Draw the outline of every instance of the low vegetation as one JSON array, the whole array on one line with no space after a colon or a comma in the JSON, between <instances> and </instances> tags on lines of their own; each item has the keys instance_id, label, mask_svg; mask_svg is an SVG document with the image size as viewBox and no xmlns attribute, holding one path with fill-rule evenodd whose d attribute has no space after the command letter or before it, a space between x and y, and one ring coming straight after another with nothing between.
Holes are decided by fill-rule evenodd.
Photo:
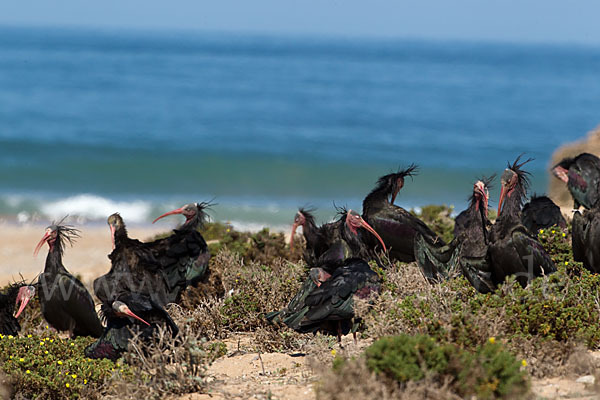
<instances>
[{"instance_id":1,"label":"low vegetation","mask_svg":"<svg viewBox=\"0 0 600 400\"><path fill-rule=\"evenodd\" d=\"M317 392L319 399L340 399L351 394L356 398L518 398L528 395L528 377L553 376L569 370L580 374L595 373L599 365L581 349L596 349L600 344L600 278L588 272L572 259L569 230L556 228L540 231L538 237L558 266L558 273L535 280L525 289L510 279L493 294L477 294L464 278L456 277L438 285L429 285L415 264L396 263L385 268L374 267L383 279L383 290L380 296L369 303L360 303L357 310L364 322L361 341L373 344L363 353L332 357L330 351L338 348L335 339L299 334L283 326L270 325L264 318L265 313L283 308L306 278L307 266L297 258L299 253L290 254L283 235L265 230L254 234L237 232L230 225L211 223L202 231L211 248L210 275L197 287L186 291L181 305L168 309L182 331L177 341L159 334L155 343L148 345L133 341L129 352L116 363L106 360L88 360L83 355L83 348L92 341L88 338L64 339L46 329L35 302L26 308L21 338L0 338L0 367L6 375L2 377L20 398L57 398L140 397L159 398L169 395L207 390L206 370L212 361L228 353L224 342L241 333L252 336L250 347L255 352L303 352L322 360L314 371L321 379ZM418 213L445 241L452 238L452 208L429 206Z\"/></svg>"}]
</instances>

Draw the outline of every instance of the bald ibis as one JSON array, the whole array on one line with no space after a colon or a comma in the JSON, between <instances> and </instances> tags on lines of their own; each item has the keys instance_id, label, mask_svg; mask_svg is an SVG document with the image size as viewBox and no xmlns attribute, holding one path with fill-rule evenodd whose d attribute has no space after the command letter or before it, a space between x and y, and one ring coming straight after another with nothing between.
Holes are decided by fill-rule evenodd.
<instances>
[{"instance_id":1,"label":"bald ibis","mask_svg":"<svg viewBox=\"0 0 600 400\"><path fill-rule=\"evenodd\" d=\"M338 210L339 217L337 221L333 223L334 229L329 237L330 248L311 264L313 268L309 271L309 275L298 292L292 299L285 310L268 313L266 317L269 321L278 321L285 317L279 316L293 314L304 307L305 301L312 291L322 283L328 280L337 269L346 265L349 259L365 258L370 259L375 256L373 249L366 244L365 235L369 234L375 236L385 251L386 247L376 231L365 222L359 214L352 210L342 208Z\"/></svg>"},{"instance_id":2,"label":"bald ibis","mask_svg":"<svg viewBox=\"0 0 600 400\"><path fill-rule=\"evenodd\" d=\"M99 337L102 333L103 328L96 313L92 297L80 280L69 273L61 262L64 249L66 243L73 244L75 238L79 237L78 230L66 225L58 223L48 227L44 235L35 248L34 255L38 253L43 244L47 243L49 248L44 271L38 278L39 299L43 316L52 327L59 331L68 331L72 337L79 336L88 336Z\"/></svg>"},{"instance_id":3,"label":"bald ibis","mask_svg":"<svg viewBox=\"0 0 600 400\"><path fill-rule=\"evenodd\" d=\"M521 222L520 212L529 185L528 174L521 167L532 159L520 163L520 155L512 165L508 165L501 177L501 190L498 208L498 217L490 232L489 259L492 273L491 277L494 284L499 285L510 275L515 275L518 282L525 287L529 281L536 277L547 275L556 271L555 265L537 238L532 237L527 229Z\"/></svg>"},{"instance_id":4,"label":"bald ibis","mask_svg":"<svg viewBox=\"0 0 600 400\"><path fill-rule=\"evenodd\" d=\"M585 210L583 214L578 211L574 212L572 223L572 248L574 260L582 263L585 268L595 273L600 273L600 204L598 204L590 210Z\"/></svg>"},{"instance_id":5,"label":"bald ibis","mask_svg":"<svg viewBox=\"0 0 600 400\"><path fill-rule=\"evenodd\" d=\"M569 157L562 160L552 168L553 175L565 183L574 201L574 209L579 209L580 205L584 206L587 210L594 207L600 197L599 188L600 190L600 160L597 156L587 153L582 153L575 157Z\"/></svg>"},{"instance_id":6,"label":"bald ibis","mask_svg":"<svg viewBox=\"0 0 600 400\"><path fill-rule=\"evenodd\" d=\"M489 187L492 178L483 178L474 184L473 193L470 199L468 208L459 214L455 220L454 239L450 244L441 247L430 244L418 233L415 239L415 251L417 262L425 277L432 283L447 278L453 270L462 273L479 292L486 293L494 289L494 285L491 280L491 273L487 258L489 241L488 236L488 228L491 224L488 218Z\"/></svg>"},{"instance_id":7,"label":"bald ibis","mask_svg":"<svg viewBox=\"0 0 600 400\"><path fill-rule=\"evenodd\" d=\"M329 248L318 257L314 262L313 267L323 267L330 271L336 268L338 264L349 258L360 258L368 260L376 258L375 247L374 243L378 243L384 251L387 251L386 245L379 235L357 212L340 207L338 210L339 219L330 226L333 228L327 239ZM371 241L369 237L374 237L376 240Z\"/></svg>"},{"instance_id":8,"label":"bald ibis","mask_svg":"<svg viewBox=\"0 0 600 400\"><path fill-rule=\"evenodd\" d=\"M355 298L368 299L371 295L379 293L381 286L380 278L363 259L351 258L344 261L330 276L322 269L313 269L308 280L286 309L267 315L267 319L274 322L283 322L289 327L299 332L319 332L337 336L340 343L341 336L351 332L356 333L360 320L355 317L354 303Z\"/></svg>"},{"instance_id":9,"label":"bald ibis","mask_svg":"<svg viewBox=\"0 0 600 400\"><path fill-rule=\"evenodd\" d=\"M186 216L186 222L170 236L150 242L143 242L128 237L125 223L118 213L110 216L107 221L111 230L114 249L109 256L112 264L110 271L94 281L94 289L97 296L104 302L113 301L116 293L124 290L133 293L140 293L151 297L153 301L162 306L172 302L178 302L184 289L189 285L198 282L205 274L210 256L207 245L197 228L204 220L207 203L194 203L160 216L155 221L167 215L180 213Z\"/></svg>"},{"instance_id":10,"label":"bald ibis","mask_svg":"<svg viewBox=\"0 0 600 400\"><path fill-rule=\"evenodd\" d=\"M294 239L296 229L301 226L306 245L304 256L304 260L311 264L311 260L317 260L331 245L331 240L333 237L333 232L336 228L335 223L329 223L317 226L313 215L314 209L300 208L295 216L290 237L290 249L293 249Z\"/></svg>"},{"instance_id":11,"label":"bald ibis","mask_svg":"<svg viewBox=\"0 0 600 400\"><path fill-rule=\"evenodd\" d=\"M567 225L559 207L549 198L546 196L538 196L534 195L528 203L524 205L521 214L521 223L533 234L537 234L540 229L548 228L553 226L557 226L564 229Z\"/></svg>"},{"instance_id":12,"label":"bald ibis","mask_svg":"<svg viewBox=\"0 0 600 400\"><path fill-rule=\"evenodd\" d=\"M121 216L117 212L108 217L107 222L110 228L113 250L108 256L111 261L111 268L108 273L96 279L93 284L95 295L104 303L110 303L115 300L117 294L122 292L143 293L150 296L160 304L167 304L172 297L165 280L160 270L160 263L153 253L152 248L152 242L145 243L135 239L129 238L125 224Z\"/></svg>"},{"instance_id":13,"label":"bald ibis","mask_svg":"<svg viewBox=\"0 0 600 400\"><path fill-rule=\"evenodd\" d=\"M156 218L153 223L169 215L182 214L187 220L178 228L173 230L173 234L164 239L155 241L151 245L153 254L159 262L161 271L172 295L172 301L178 301L182 291L189 285L194 285L204 277L207 271L210 254L207 244L198 230L206 221L207 215L205 211L211 204L204 202L187 204L179 208L168 212Z\"/></svg>"},{"instance_id":14,"label":"bald ibis","mask_svg":"<svg viewBox=\"0 0 600 400\"><path fill-rule=\"evenodd\" d=\"M414 242L416 234L420 233L428 242L441 246L445 244L425 223L404 209L394 204L397 195L404 184L405 177L415 175L417 168L414 164L406 169L380 177L375 187L365 198L363 202L363 217L381 236L390 249L389 253L390 259L406 262L415 261Z\"/></svg>"},{"instance_id":15,"label":"bald ibis","mask_svg":"<svg viewBox=\"0 0 600 400\"><path fill-rule=\"evenodd\" d=\"M87 347L84 351L86 357L95 359L104 358L116 360L127 350L129 341L138 332L144 341L151 340L158 326L167 326L174 338L179 331L177 326L168 313L163 307L153 301L150 297L137 293L122 292L116 296L115 300L107 303L103 303L101 311L103 318L106 322L106 328L98 340Z\"/></svg>"},{"instance_id":16,"label":"bald ibis","mask_svg":"<svg viewBox=\"0 0 600 400\"><path fill-rule=\"evenodd\" d=\"M2 291L0 293L0 334L16 336L21 328L17 319L22 312L29 301L35 294L35 287L21 283L16 283L8 286ZM17 308L17 311L15 315L15 308Z\"/></svg>"}]
</instances>

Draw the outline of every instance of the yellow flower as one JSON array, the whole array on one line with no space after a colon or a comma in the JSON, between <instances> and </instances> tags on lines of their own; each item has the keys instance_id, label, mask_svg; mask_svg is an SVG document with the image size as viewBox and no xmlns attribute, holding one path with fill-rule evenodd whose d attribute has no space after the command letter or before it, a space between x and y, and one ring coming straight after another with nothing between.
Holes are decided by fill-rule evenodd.
<instances>
[{"instance_id":1,"label":"yellow flower","mask_svg":"<svg viewBox=\"0 0 600 400\"><path fill-rule=\"evenodd\" d=\"M63 362L59 360L57 363L59 364L57 365L62 365L63 363Z\"/></svg>"},{"instance_id":2,"label":"yellow flower","mask_svg":"<svg viewBox=\"0 0 600 400\"><path fill-rule=\"evenodd\" d=\"M555 230L552 230L551 233L554 234L555 232Z\"/></svg>"},{"instance_id":3,"label":"yellow flower","mask_svg":"<svg viewBox=\"0 0 600 400\"><path fill-rule=\"evenodd\" d=\"M27 337L30 338L33 336L30 334L28 334Z\"/></svg>"},{"instance_id":4,"label":"yellow flower","mask_svg":"<svg viewBox=\"0 0 600 400\"><path fill-rule=\"evenodd\" d=\"M76 380L77 376L76 374L72 374L71 376L74 380L75 378Z\"/></svg>"},{"instance_id":5,"label":"yellow flower","mask_svg":"<svg viewBox=\"0 0 600 400\"><path fill-rule=\"evenodd\" d=\"M568 265L568 261L565 261L565 265Z\"/></svg>"},{"instance_id":6,"label":"yellow flower","mask_svg":"<svg viewBox=\"0 0 600 400\"><path fill-rule=\"evenodd\" d=\"M521 362L522 366L525 367L528 365L526 360L524 358Z\"/></svg>"},{"instance_id":7,"label":"yellow flower","mask_svg":"<svg viewBox=\"0 0 600 400\"><path fill-rule=\"evenodd\" d=\"M544 229L540 229L539 232L541 234L545 233L544 232Z\"/></svg>"},{"instance_id":8,"label":"yellow flower","mask_svg":"<svg viewBox=\"0 0 600 400\"><path fill-rule=\"evenodd\" d=\"M42 346L46 343L44 341L40 341L40 346Z\"/></svg>"},{"instance_id":9,"label":"yellow flower","mask_svg":"<svg viewBox=\"0 0 600 400\"><path fill-rule=\"evenodd\" d=\"M566 233L563 232L562 235L562 237L566 237Z\"/></svg>"},{"instance_id":10,"label":"yellow flower","mask_svg":"<svg viewBox=\"0 0 600 400\"><path fill-rule=\"evenodd\" d=\"M44 354L48 354L48 353L47 349L44 353Z\"/></svg>"},{"instance_id":11,"label":"yellow flower","mask_svg":"<svg viewBox=\"0 0 600 400\"><path fill-rule=\"evenodd\" d=\"M30 370L26 370L26 374L30 374Z\"/></svg>"},{"instance_id":12,"label":"yellow flower","mask_svg":"<svg viewBox=\"0 0 600 400\"><path fill-rule=\"evenodd\" d=\"M13 339L13 336L11 335L8 336L9 339Z\"/></svg>"},{"instance_id":13,"label":"yellow flower","mask_svg":"<svg viewBox=\"0 0 600 400\"><path fill-rule=\"evenodd\" d=\"M20 362L24 362L25 361L24 358L20 358L19 360Z\"/></svg>"},{"instance_id":14,"label":"yellow flower","mask_svg":"<svg viewBox=\"0 0 600 400\"><path fill-rule=\"evenodd\" d=\"M87 384L87 379L84 379L83 383L84 385Z\"/></svg>"},{"instance_id":15,"label":"yellow flower","mask_svg":"<svg viewBox=\"0 0 600 400\"><path fill-rule=\"evenodd\" d=\"M73 341L71 344L70 342L70 346L74 346L74 345Z\"/></svg>"},{"instance_id":16,"label":"yellow flower","mask_svg":"<svg viewBox=\"0 0 600 400\"><path fill-rule=\"evenodd\" d=\"M335 349L332 349L331 352L332 356L336 356L336 352L337 353Z\"/></svg>"},{"instance_id":17,"label":"yellow flower","mask_svg":"<svg viewBox=\"0 0 600 400\"><path fill-rule=\"evenodd\" d=\"M67 383L64 385L68 388L71 386L69 385L71 384Z\"/></svg>"},{"instance_id":18,"label":"yellow flower","mask_svg":"<svg viewBox=\"0 0 600 400\"><path fill-rule=\"evenodd\" d=\"M8 357L11 359L13 359L13 356L11 355Z\"/></svg>"},{"instance_id":19,"label":"yellow flower","mask_svg":"<svg viewBox=\"0 0 600 400\"><path fill-rule=\"evenodd\" d=\"M489 340L490 343L493 344L495 343L495 337L490 337Z\"/></svg>"}]
</instances>

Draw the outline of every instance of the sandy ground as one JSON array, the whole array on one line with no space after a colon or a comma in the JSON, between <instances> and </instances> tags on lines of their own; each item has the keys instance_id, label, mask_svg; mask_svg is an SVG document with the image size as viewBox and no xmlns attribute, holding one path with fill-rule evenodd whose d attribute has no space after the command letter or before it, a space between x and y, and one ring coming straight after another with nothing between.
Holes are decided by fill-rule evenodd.
<instances>
[{"instance_id":1,"label":"sandy ground","mask_svg":"<svg viewBox=\"0 0 600 400\"><path fill-rule=\"evenodd\" d=\"M44 234L45 225L20 225L3 222L0 226L0 287L20 279L20 274L28 281L34 279L39 273L43 271L48 247L44 246L36 258L32 255L35 247ZM81 230L80 237L72 248L68 247L65 251L63 259L64 266L73 274L81 276L84 283L89 287L95 278L107 272L110 268L110 262L107 256L112 250L111 245L110 232L107 225L84 225L76 227ZM153 228L128 228L130 237L137 238L143 240L151 238L158 233L167 231L169 226Z\"/></svg>"}]
</instances>

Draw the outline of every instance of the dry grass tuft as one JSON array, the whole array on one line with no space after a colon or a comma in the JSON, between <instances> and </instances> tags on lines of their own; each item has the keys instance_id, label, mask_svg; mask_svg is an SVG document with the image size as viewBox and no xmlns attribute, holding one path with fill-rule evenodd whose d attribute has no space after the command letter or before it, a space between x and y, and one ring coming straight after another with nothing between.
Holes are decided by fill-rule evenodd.
<instances>
[{"instance_id":1,"label":"dry grass tuft","mask_svg":"<svg viewBox=\"0 0 600 400\"><path fill-rule=\"evenodd\" d=\"M143 342L140 337L134 337L129 344L129 350L124 356L124 362L138 370L138 376L131 382L123 381L117 373L105 383L108 397L133 399L146 398L159 399L172 394L181 394L204 391L206 387L205 374L207 367L215 358L205 340L190 326L180 325L180 331L174 339L170 332L164 329L160 329L155 336L155 340L150 342Z\"/></svg>"}]
</instances>

